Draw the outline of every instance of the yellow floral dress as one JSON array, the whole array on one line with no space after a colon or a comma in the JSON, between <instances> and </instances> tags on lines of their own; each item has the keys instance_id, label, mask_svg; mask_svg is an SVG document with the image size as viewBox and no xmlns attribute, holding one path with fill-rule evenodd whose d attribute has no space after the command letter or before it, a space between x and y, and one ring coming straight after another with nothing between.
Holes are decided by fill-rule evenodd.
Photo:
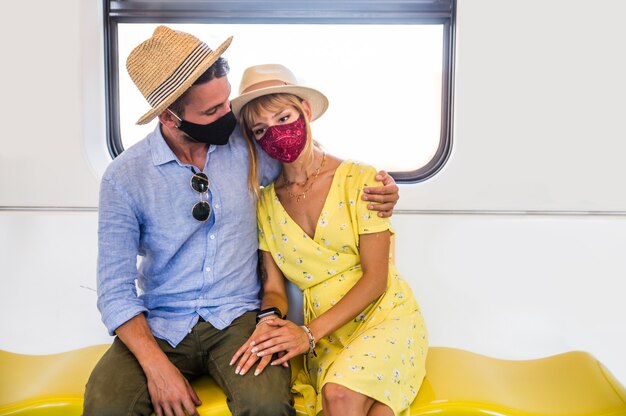
<instances>
[{"instance_id":1,"label":"yellow floral dress","mask_svg":"<svg viewBox=\"0 0 626 416\"><path fill-rule=\"evenodd\" d=\"M352 321L317 342L316 349L317 357L306 355L304 368L297 376L292 389L294 393L303 396L310 416L316 415L323 410L321 392L325 383L336 383L388 405L396 415L409 415L409 407L416 395L425 374L425 362L427 351L427 331L418 305L409 286L399 275L394 264L390 260L387 291ZM343 161L337 169L312 240L291 218L280 203L272 184L262 190L258 208L258 217L260 249L270 252L286 278L293 282L304 292L304 322L309 322L335 305L354 285L362 275L358 247L360 234L375 233L391 229L388 219L381 218L367 209L367 203L361 200L362 188L379 185L375 180L376 169L351 161Z\"/></svg>"}]
</instances>

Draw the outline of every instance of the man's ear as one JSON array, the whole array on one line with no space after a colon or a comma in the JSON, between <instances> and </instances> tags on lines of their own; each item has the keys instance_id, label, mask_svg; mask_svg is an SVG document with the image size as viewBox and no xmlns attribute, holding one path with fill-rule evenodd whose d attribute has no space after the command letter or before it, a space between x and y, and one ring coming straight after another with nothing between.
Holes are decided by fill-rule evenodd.
<instances>
[{"instance_id":1,"label":"man's ear","mask_svg":"<svg viewBox=\"0 0 626 416\"><path fill-rule=\"evenodd\" d=\"M160 123L169 128L177 128L179 123L180 123L178 119L168 110L170 109L166 109L158 116Z\"/></svg>"}]
</instances>

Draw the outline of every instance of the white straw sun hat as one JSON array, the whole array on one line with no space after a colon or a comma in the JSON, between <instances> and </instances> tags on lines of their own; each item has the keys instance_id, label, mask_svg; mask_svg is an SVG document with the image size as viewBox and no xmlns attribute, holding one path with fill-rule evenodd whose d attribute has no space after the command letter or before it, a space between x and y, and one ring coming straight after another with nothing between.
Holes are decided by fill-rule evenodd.
<instances>
[{"instance_id":1,"label":"white straw sun hat","mask_svg":"<svg viewBox=\"0 0 626 416\"><path fill-rule=\"evenodd\" d=\"M312 88L299 85L297 80L293 73L283 65L277 64L266 64L262 65L258 65L247 68L243 74L239 89L239 96L235 98L231 101L232 110L237 118L241 110L247 103L261 96L277 93L287 93L295 95L309 102L312 113L312 121L318 118L325 112L328 107L328 100L326 96L320 92Z\"/></svg>"},{"instance_id":2,"label":"white straw sun hat","mask_svg":"<svg viewBox=\"0 0 626 416\"><path fill-rule=\"evenodd\" d=\"M160 114L193 85L196 80L215 62L228 47L232 40L231 36L216 49L212 51L206 44L190 34L173 30L165 26L158 26L151 37L136 47L129 55L126 66L131 78L152 108L138 120L136 124L146 124Z\"/></svg>"}]
</instances>

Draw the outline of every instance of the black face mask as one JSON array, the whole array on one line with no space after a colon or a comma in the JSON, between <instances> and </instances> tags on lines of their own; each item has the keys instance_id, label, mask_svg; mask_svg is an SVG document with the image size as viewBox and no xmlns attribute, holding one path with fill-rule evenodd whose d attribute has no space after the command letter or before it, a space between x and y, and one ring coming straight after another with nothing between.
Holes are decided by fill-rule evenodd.
<instances>
[{"instance_id":1,"label":"black face mask","mask_svg":"<svg viewBox=\"0 0 626 416\"><path fill-rule=\"evenodd\" d=\"M180 118L170 111L180 122L178 129L185 133L193 140L200 143L204 143L212 145L223 145L227 143L236 125L236 119L232 111L230 111L216 121L205 125L192 123Z\"/></svg>"}]
</instances>

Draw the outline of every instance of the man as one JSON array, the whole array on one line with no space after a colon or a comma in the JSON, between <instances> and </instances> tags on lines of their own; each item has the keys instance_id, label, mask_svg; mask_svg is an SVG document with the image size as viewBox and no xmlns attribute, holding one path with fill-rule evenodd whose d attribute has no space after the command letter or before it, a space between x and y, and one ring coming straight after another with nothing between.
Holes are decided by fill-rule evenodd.
<instances>
[{"instance_id":1,"label":"man","mask_svg":"<svg viewBox=\"0 0 626 416\"><path fill-rule=\"evenodd\" d=\"M214 51L192 35L159 26L151 37L132 51L127 61L128 73L152 107L137 123L144 124L158 116L160 122L155 131L113 161L102 178L99 215L98 304L104 322L111 335L116 334L113 344L94 369L86 388L84 415L90 415L177 415L196 415L200 401L187 380L209 373L225 392L233 415L293 415L289 368L272 366L258 375L237 373L229 364L234 352L254 333L257 316L279 311L258 311L260 283L257 274L257 250L256 203L248 189L248 152L229 105L228 64L220 56L231 42L229 38ZM383 215L389 215L397 198L397 187L390 177L382 175L387 186L371 189L370 200L385 203L375 206ZM260 184L267 184L278 175L279 165L259 150ZM143 257L137 268L137 254Z\"/></svg>"}]
</instances>

